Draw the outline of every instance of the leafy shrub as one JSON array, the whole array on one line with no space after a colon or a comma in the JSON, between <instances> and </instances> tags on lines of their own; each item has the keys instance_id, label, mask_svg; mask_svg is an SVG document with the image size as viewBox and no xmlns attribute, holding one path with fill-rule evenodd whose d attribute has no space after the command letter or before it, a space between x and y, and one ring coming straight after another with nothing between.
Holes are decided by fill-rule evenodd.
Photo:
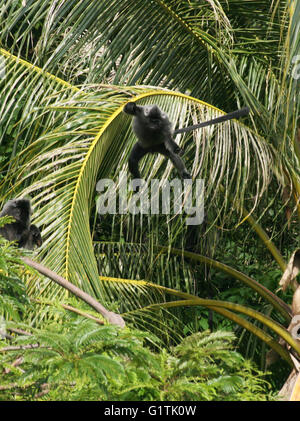
<instances>
[{"instance_id":1,"label":"leafy shrub","mask_svg":"<svg viewBox=\"0 0 300 421\"><path fill-rule=\"evenodd\" d=\"M10 371L5 380L7 387L13 383L17 385L9 393L9 399L80 400L110 400L123 401L127 400L144 401L159 400L163 401L220 400L265 400L270 397L267 392L268 384L262 377L262 373L256 370L238 353L233 350L234 334L220 331L212 333L206 332L194 334L183 340L180 344L168 351L162 345L155 337L141 331L118 328L110 325L100 326L89 320L79 318L64 324L52 323L44 331L37 331L31 336L19 337L16 342L24 348L0 354L0 364L7 366L10 361L23 357L23 361L19 369L15 368ZM37 347L28 349L28 345Z\"/></svg>"},{"instance_id":2,"label":"leafy shrub","mask_svg":"<svg viewBox=\"0 0 300 421\"><path fill-rule=\"evenodd\" d=\"M20 249L18 249L11 243L6 240L0 235L0 315L6 319L11 318L15 320L19 320L21 315L25 308L25 305L29 303L24 282L23 281L24 274L23 265L20 258L21 253ZM0 227L13 219L10 217L0 218Z\"/></svg>"}]
</instances>

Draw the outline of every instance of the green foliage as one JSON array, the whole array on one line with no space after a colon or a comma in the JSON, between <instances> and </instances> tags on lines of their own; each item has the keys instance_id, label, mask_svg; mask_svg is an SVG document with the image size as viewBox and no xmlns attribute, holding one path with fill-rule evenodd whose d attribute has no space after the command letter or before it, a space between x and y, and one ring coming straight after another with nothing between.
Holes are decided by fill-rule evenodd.
<instances>
[{"instance_id":1,"label":"green foliage","mask_svg":"<svg viewBox=\"0 0 300 421\"><path fill-rule=\"evenodd\" d=\"M15 344L24 349L20 349L0 354L2 367L11 368L3 384L8 385L4 397L11 400L35 399L60 400L134 400L138 401L147 400L179 401L188 400L264 400L271 397L267 394L268 385L262 378L262 373L256 370L233 349L233 333L219 331L212 334L205 332L189 336L178 345L169 351L157 347L161 345L154 336L137 330L121 329L114 326L100 326L88 320L79 319L66 323L51 323L45 330L35 332L32 336L24 336L17 339ZM9 363L22 356L24 360L19 368L13 368ZM40 346L28 349L28 345L35 346ZM11 384L15 385L10 389Z\"/></svg>"},{"instance_id":2,"label":"green foliage","mask_svg":"<svg viewBox=\"0 0 300 421\"><path fill-rule=\"evenodd\" d=\"M211 334L208 331L191 335L182 341L182 343L172 349L170 353L163 351L160 355L160 371L155 373L156 385L153 390L156 394L155 398L159 400L186 400L265 400L267 397L266 393L267 385L262 378L263 373L254 370L250 363L244 360L242 356L233 350L234 335L230 332L219 331ZM125 394L126 399L135 399L135 395Z\"/></svg>"},{"instance_id":3,"label":"green foliage","mask_svg":"<svg viewBox=\"0 0 300 421\"><path fill-rule=\"evenodd\" d=\"M25 285L23 279L24 276L22 266L20 267L21 260L20 259L21 252L11 243L10 243L1 236L0 237L0 316L2 316L6 319L12 318L15 320L19 320L22 312L23 312L28 301ZM2 217L1 220L0 226L12 221L12 217Z\"/></svg>"}]
</instances>

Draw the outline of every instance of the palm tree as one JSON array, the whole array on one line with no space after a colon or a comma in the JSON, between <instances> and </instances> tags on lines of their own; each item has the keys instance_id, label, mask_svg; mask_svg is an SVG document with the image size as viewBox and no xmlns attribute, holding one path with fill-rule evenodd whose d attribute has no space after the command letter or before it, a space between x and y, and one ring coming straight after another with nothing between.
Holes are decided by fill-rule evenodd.
<instances>
[{"instance_id":1,"label":"palm tree","mask_svg":"<svg viewBox=\"0 0 300 421\"><path fill-rule=\"evenodd\" d=\"M292 310L278 297L249 276L219 261L216 239L222 231L244 228L246 222L255 231L282 271L286 269L285 259L259 222L278 199L278 191L284 191L283 204L290 222L300 212L299 143L296 136L299 125L299 85L295 68L300 39L297 23L300 7L295 1L257 2L213 1L192 3L188 1L109 1L96 2L64 0L58 3L35 0L25 5L8 0L1 10L1 139L5 157L0 188L2 199L23 194L32 196L35 223L43 227L44 244L38 256L44 264L105 304L114 304L126 320L161 331L165 336L182 334L182 324L176 325L177 307L204 306L234 321L263 340L293 366L289 353L267 332L236 313L250 316L281 337L299 354L299 345L283 326L291 321ZM205 203L206 225L200 233L203 240L186 250L188 233L182 217L118 215L101 217L100 228L95 209L97 180L107 178L117 181L120 173L126 170L128 154L135 140L128 119L121 111L129 99L143 104L156 103L167 112L176 128L207 119L247 104L251 110L250 118L243 122L235 121L176 138L185 151L184 158L194 177L205 179ZM200 299L191 280L200 262L248 285L276 309L279 322L245 306L224 301ZM149 179L169 177L173 168L160 157L153 156L143 162L142 171ZM63 290L48 281L38 285L33 277L29 285L31 295L42 295L50 299L65 297Z\"/></svg>"}]
</instances>

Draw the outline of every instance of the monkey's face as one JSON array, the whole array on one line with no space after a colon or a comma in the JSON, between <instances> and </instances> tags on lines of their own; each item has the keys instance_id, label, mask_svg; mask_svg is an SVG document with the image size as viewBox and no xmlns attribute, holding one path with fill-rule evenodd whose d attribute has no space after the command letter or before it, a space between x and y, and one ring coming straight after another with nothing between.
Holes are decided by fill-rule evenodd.
<instances>
[{"instance_id":1,"label":"monkey's face","mask_svg":"<svg viewBox=\"0 0 300 421\"><path fill-rule=\"evenodd\" d=\"M36 246L39 247L42 245L42 239L40 234L36 234L33 236L34 244L38 245Z\"/></svg>"},{"instance_id":2,"label":"monkey's face","mask_svg":"<svg viewBox=\"0 0 300 421\"><path fill-rule=\"evenodd\" d=\"M33 245L37 245L39 248L42 244L42 239L39 228L37 226L33 225L31 225L30 228L30 234L32 235Z\"/></svg>"}]
</instances>

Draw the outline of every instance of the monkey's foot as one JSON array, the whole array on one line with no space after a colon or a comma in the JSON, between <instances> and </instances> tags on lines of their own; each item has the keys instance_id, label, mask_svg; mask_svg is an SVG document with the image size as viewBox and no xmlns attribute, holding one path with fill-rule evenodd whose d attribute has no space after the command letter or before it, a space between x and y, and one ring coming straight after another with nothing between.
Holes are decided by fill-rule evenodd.
<instances>
[{"instance_id":1,"label":"monkey's foot","mask_svg":"<svg viewBox=\"0 0 300 421\"><path fill-rule=\"evenodd\" d=\"M182 178L185 179L192 179L192 176L187 172L183 172L182 174Z\"/></svg>"},{"instance_id":2,"label":"monkey's foot","mask_svg":"<svg viewBox=\"0 0 300 421\"><path fill-rule=\"evenodd\" d=\"M184 151L183 149L178 146L174 149L174 151L175 153L180 156L183 155Z\"/></svg>"}]
</instances>

